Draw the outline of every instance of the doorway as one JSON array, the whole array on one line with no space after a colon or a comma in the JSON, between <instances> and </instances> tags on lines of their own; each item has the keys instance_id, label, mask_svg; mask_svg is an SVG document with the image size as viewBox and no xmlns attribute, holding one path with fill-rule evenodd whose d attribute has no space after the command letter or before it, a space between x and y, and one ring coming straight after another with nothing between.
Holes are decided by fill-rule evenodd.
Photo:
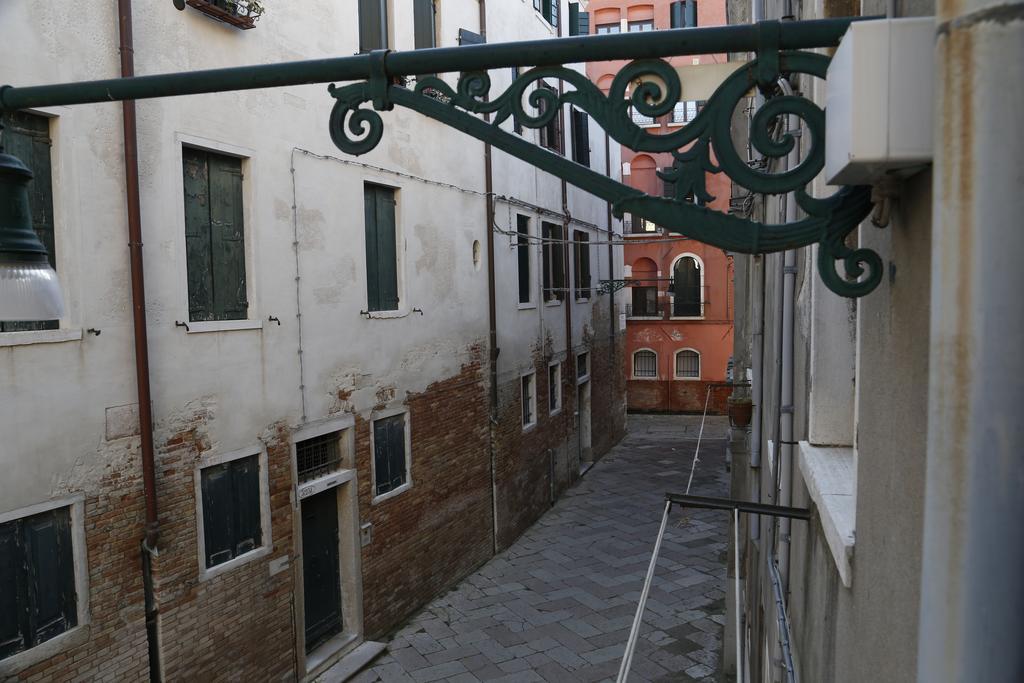
<instances>
[{"instance_id":1,"label":"doorway","mask_svg":"<svg viewBox=\"0 0 1024 683\"><path fill-rule=\"evenodd\" d=\"M337 488L331 488L302 500L302 529L303 585L305 613L305 649L307 654L344 629L339 548L339 522Z\"/></svg>"}]
</instances>

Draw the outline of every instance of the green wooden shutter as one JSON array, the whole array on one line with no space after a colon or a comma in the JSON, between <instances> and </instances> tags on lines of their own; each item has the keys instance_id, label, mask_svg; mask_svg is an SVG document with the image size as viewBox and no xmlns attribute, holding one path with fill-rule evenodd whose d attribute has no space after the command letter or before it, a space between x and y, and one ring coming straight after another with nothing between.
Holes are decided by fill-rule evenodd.
<instances>
[{"instance_id":1,"label":"green wooden shutter","mask_svg":"<svg viewBox=\"0 0 1024 683\"><path fill-rule=\"evenodd\" d=\"M434 47L436 42L435 37L435 9L434 0L414 0L413 10L414 26L414 47L417 49Z\"/></svg>"},{"instance_id":2,"label":"green wooden shutter","mask_svg":"<svg viewBox=\"0 0 1024 683\"><path fill-rule=\"evenodd\" d=\"M567 287L567 276L565 268L565 260L566 256L564 240L564 235L562 227L552 224L552 237L559 241L552 243L552 285L555 291L555 298L561 300L565 298L565 290Z\"/></svg>"},{"instance_id":3,"label":"green wooden shutter","mask_svg":"<svg viewBox=\"0 0 1024 683\"><path fill-rule=\"evenodd\" d=\"M367 295L368 311L398 310L397 254L394 191L389 188L367 185L364 189L366 254L367 276Z\"/></svg>"},{"instance_id":4,"label":"green wooden shutter","mask_svg":"<svg viewBox=\"0 0 1024 683\"><path fill-rule=\"evenodd\" d=\"M0 524L0 658L5 658L24 649L26 645L24 634L27 617L27 600L24 577L24 559L19 520Z\"/></svg>"},{"instance_id":5,"label":"green wooden shutter","mask_svg":"<svg viewBox=\"0 0 1024 683\"><path fill-rule=\"evenodd\" d=\"M216 320L237 320L246 318L248 305L247 298L245 262L241 159L214 154L209 154L210 238L213 280L213 306Z\"/></svg>"},{"instance_id":6,"label":"green wooden shutter","mask_svg":"<svg viewBox=\"0 0 1024 683\"><path fill-rule=\"evenodd\" d=\"M32 213L33 229L47 250L50 265L56 269L52 187L51 142L49 135L49 121L46 117L22 112L12 112L0 115L0 122L4 126L3 141L6 153L16 156L33 172L33 179L29 185L30 208ZM59 328L59 320L43 321L0 321L0 332L54 329Z\"/></svg>"},{"instance_id":7,"label":"green wooden shutter","mask_svg":"<svg viewBox=\"0 0 1024 683\"><path fill-rule=\"evenodd\" d=\"M685 5L685 0L676 0L670 3L670 28L683 28L686 26L684 9Z\"/></svg>"},{"instance_id":8,"label":"green wooden shutter","mask_svg":"<svg viewBox=\"0 0 1024 683\"><path fill-rule=\"evenodd\" d=\"M233 549L235 557L261 546L261 529L258 455L254 455L231 462L233 520Z\"/></svg>"},{"instance_id":9,"label":"green wooden shutter","mask_svg":"<svg viewBox=\"0 0 1024 683\"><path fill-rule=\"evenodd\" d=\"M368 52L375 49L382 49L387 48L387 27L386 0L359 0L359 26L360 52Z\"/></svg>"},{"instance_id":10,"label":"green wooden shutter","mask_svg":"<svg viewBox=\"0 0 1024 683\"><path fill-rule=\"evenodd\" d=\"M685 27L689 28L698 27L697 0L685 0Z\"/></svg>"},{"instance_id":11,"label":"green wooden shutter","mask_svg":"<svg viewBox=\"0 0 1024 683\"><path fill-rule=\"evenodd\" d=\"M552 261L554 245L549 241L552 237L552 224L543 221L542 226L543 243L542 248L543 285L544 301L553 299L551 292L552 284Z\"/></svg>"},{"instance_id":12,"label":"green wooden shutter","mask_svg":"<svg viewBox=\"0 0 1024 683\"><path fill-rule=\"evenodd\" d=\"M183 173L188 299L190 321L206 321L214 319L213 282L210 214L209 172L207 154L199 149L183 148Z\"/></svg>"},{"instance_id":13,"label":"green wooden shutter","mask_svg":"<svg viewBox=\"0 0 1024 683\"><path fill-rule=\"evenodd\" d=\"M69 512L66 507L26 518L23 523L25 553L27 558L29 597L31 607L29 615L30 637L32 644L41 643L73 627L77 622L77 612L75 602L73 558L71 548Z\"/></svg>"},{"instance_id":14,"label":"green wooden shutter","mask_svg":"<svg viewBox=\"0 0 1024 683\"><path fill-rule=\"evenodd\" d=\"M231 503L232 493L232 480L230 462L205 468L201 473L205 558L207 568L221 564L233 558L234 554L233 531L234 522Z\"/></svg>"},{"instance_id":15,"label":"green wooden shutter","mask_svg":"<svg viewBox=\"0 0 1024 683\"><path fill-rule=\"evenodd\" d=\"M530 269L529 217L517 215L517 234L518 279L519 303L529 303L532 286L532 279Z\"/></svg>"},{"instance_id":16,"label":"green wooden shutter","mask_svg":"<svg viewBox=\"0 0 1024 683\"><path fill-rule=\"evenodd\" d=\"M590 163L589 115L582 111L573 109L571 111L571 134L573 145L573 157L576 162L589 167Z\"/></svg>"},{"instance_id":17,"label":"green wooden shutter","mask_svg":"<svg viewBox=\"0 0 1024 683\"><path fill-rule=\"evenodd\" d=\"M589 12L582 12L578 12L577 24L577 35L590 35L590 23Z\"/></svg>"}]
</instances>

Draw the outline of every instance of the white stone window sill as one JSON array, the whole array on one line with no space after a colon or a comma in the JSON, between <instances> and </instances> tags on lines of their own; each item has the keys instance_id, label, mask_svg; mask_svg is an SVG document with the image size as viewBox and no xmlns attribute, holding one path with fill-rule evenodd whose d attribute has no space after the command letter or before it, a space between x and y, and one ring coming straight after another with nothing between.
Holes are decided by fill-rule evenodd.
<instances>
[{"instance_id":1,"label":"white stone window sill","mask_svg":"<svg viewBox=\"0 0 1024 683\"><path fill-rule=\"evenodd\" d=\"M232 320L188 322L187 334L191 334L243 330L263 329L263 321L260 319L255 320Z\"/></svg>"},{"instance_id":2,"label":"white stone window sill","mask_svg":"<svg viewBox=\"0 0 1024 683\"><path fill-rule=\"evenodd\" d=\"M670 316L669 320L685 321L690 320L688 321L693 321L704 320L706 316L700 315L702 316Z\"/></svg>"},{"instance_id":3,"label":"white stone window sill","mask_svg":"<svg viewBox=\"0 0 1024 683\"><path fill-rule=\"evenodd\" d=\"M856 480L854 452L852 448L838 447L818 447L801 440L799 448L799 467L811 498L816 504L826 540L834 559L843 584L847 588L852 586L852 561L855 539Z\"/></svg>"},{"instance_id":4,"label":"white stone window sill","mask_svg":"<svg viewBox=\"0 0 1024 683\"><path fill-rule=\"evenodd\" d=\"M88 642L90 635L90 627L88 623L82 623L69 630L31 648L10 656L0 662L0 677L14 676L26 669L72 648L78 647Z\"/></svg>"},{"instance_id":5,"label":"white stone window sill","mask_svg":"<svg viewBox=\"0 0 1024 683\"><path fill-rule=\"evenodd\" d=\"M702 379L699 377L685 376L675 375L674 379L677 381L699 381Z\"/></svg>"},{"instance_id":6,"label":"white stone window sill","mask_svg":"<svg viewBox=\"0 0 1024 683\"><path fill-rule=\"evenodd\" d=\"M200 571L199 582L205 582L241 566L268 555L271 553L272 549L271 545L263 545L223 563L210 567L205 567L205 557L200 557Z\"/></svg>"},{"instance_id":7,"label":"white stone window sill","mask_svg":"<svg viewBox=\"0 0 1024 683\"><path fill-rule=\"evenodd\" d=\"M66 329L36 330L29 331L7 332L0 333L0 347L7 347L38 344L57 343L82 340L84 331L80 328Z\"/></svg>"},{"instance_id":8,"label":"white stone window sill","mask_svg":"<svg viewBox=\"0 0 1024 683\"><path fill-rule=\"evenodd\" d=\"M532 310L537 308L537 304L533 302L522 302L518 304L518 310Z\"/></svg>"},{"instance_id":9,"label":"white stone window sill","mask_svg":"<svg viewBox=\"0 0 1024 683\"><path fill-rule=\"evenodd\" d=\"M654 321L663 320L663 316L628 316L626 320L641 321Z\"/></svg>"},{"instance_id":10,"label":"white stone window sill","mask_svg":"<svg viewBox=\"0 0 1024 683\"><path fill-rule=\"evenodd\" d=\"M407 482L392 490L379 495L371 499L371 504L376 505L382 502L399 495L404 492L410 489L412 485L412 481L407 481Z\"/></svg>"},{"instance_id":11,"label":"white stone window sill","mask_svg":"<svg viewBox=\"0 0 1024 683\"><path fill-rule=\"evenodd\" d=\"M657 381L661 378L657 376L632 376L629 378L633 380L644 381Z\"/></svg>"},{"instance_id":12,"label":"white stone window sill","mask_svg":"<svg viewBox=\"0 0 1024 683\"><path fill-rule=\"evenodd\" d=\"M522 429L523 433L529 432L535 429L538 423L535 419L533 422L523 425Z\"/></svg>"},{"instance_id":13,"label":"white stone window sill","mask_svg":"<svg viewBox=\"0 0 1024 683\"><path fill-rule=\"evenodd\" d=\"M561 305L562 301L558 299L552 299L545 301L544 305L547 307L556 307Z\"/></svg>"},{"instance_id":14,"label":"white stone window sill","mask_svg":"<svg viewBox=\"0 0 1024 683\"><path fill-rule=\"evenodd\" d=\"M397 310L386 310L361 312L362 317L369 320L384 319L396 319L408 317L412 311L405 309L399 309Z\"/></svg>"}]
</instances>

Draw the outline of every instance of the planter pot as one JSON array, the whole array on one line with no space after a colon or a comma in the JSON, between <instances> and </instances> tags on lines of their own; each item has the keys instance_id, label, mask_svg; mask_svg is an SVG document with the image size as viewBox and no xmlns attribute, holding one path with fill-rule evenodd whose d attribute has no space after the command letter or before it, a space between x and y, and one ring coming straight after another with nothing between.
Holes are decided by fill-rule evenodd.
<instances>
[{"instance_id":1,"label":"planter pot","mask_svg":"<svg viewBox=\"0 0 1024 683\"><path fill-rule=\"evenodd\" d=\"M730 424L735 428L746 427L750 424L752 415L752 401L748 398L739 398L741 399L728 398Z\"/></svg>"}]
</instances>

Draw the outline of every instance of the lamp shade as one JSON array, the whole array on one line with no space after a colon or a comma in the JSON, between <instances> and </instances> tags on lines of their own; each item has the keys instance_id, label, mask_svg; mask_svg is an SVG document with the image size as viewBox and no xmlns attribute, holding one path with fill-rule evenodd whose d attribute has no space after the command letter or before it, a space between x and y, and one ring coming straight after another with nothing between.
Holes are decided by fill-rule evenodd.
<instances>
[{"instance_id":1,"label":"lamp shade","mask_svg":"<svg viewBox=\"0 0 1024 683\"><path fill-rule=\"evenodd\" d=\"M28 187L33 173L16 157L0 152L0 320L15 321L52 320L63 315L62 295L55 271L49 264L47 251L33 229Z\"/></svg>"}]
</instances>

